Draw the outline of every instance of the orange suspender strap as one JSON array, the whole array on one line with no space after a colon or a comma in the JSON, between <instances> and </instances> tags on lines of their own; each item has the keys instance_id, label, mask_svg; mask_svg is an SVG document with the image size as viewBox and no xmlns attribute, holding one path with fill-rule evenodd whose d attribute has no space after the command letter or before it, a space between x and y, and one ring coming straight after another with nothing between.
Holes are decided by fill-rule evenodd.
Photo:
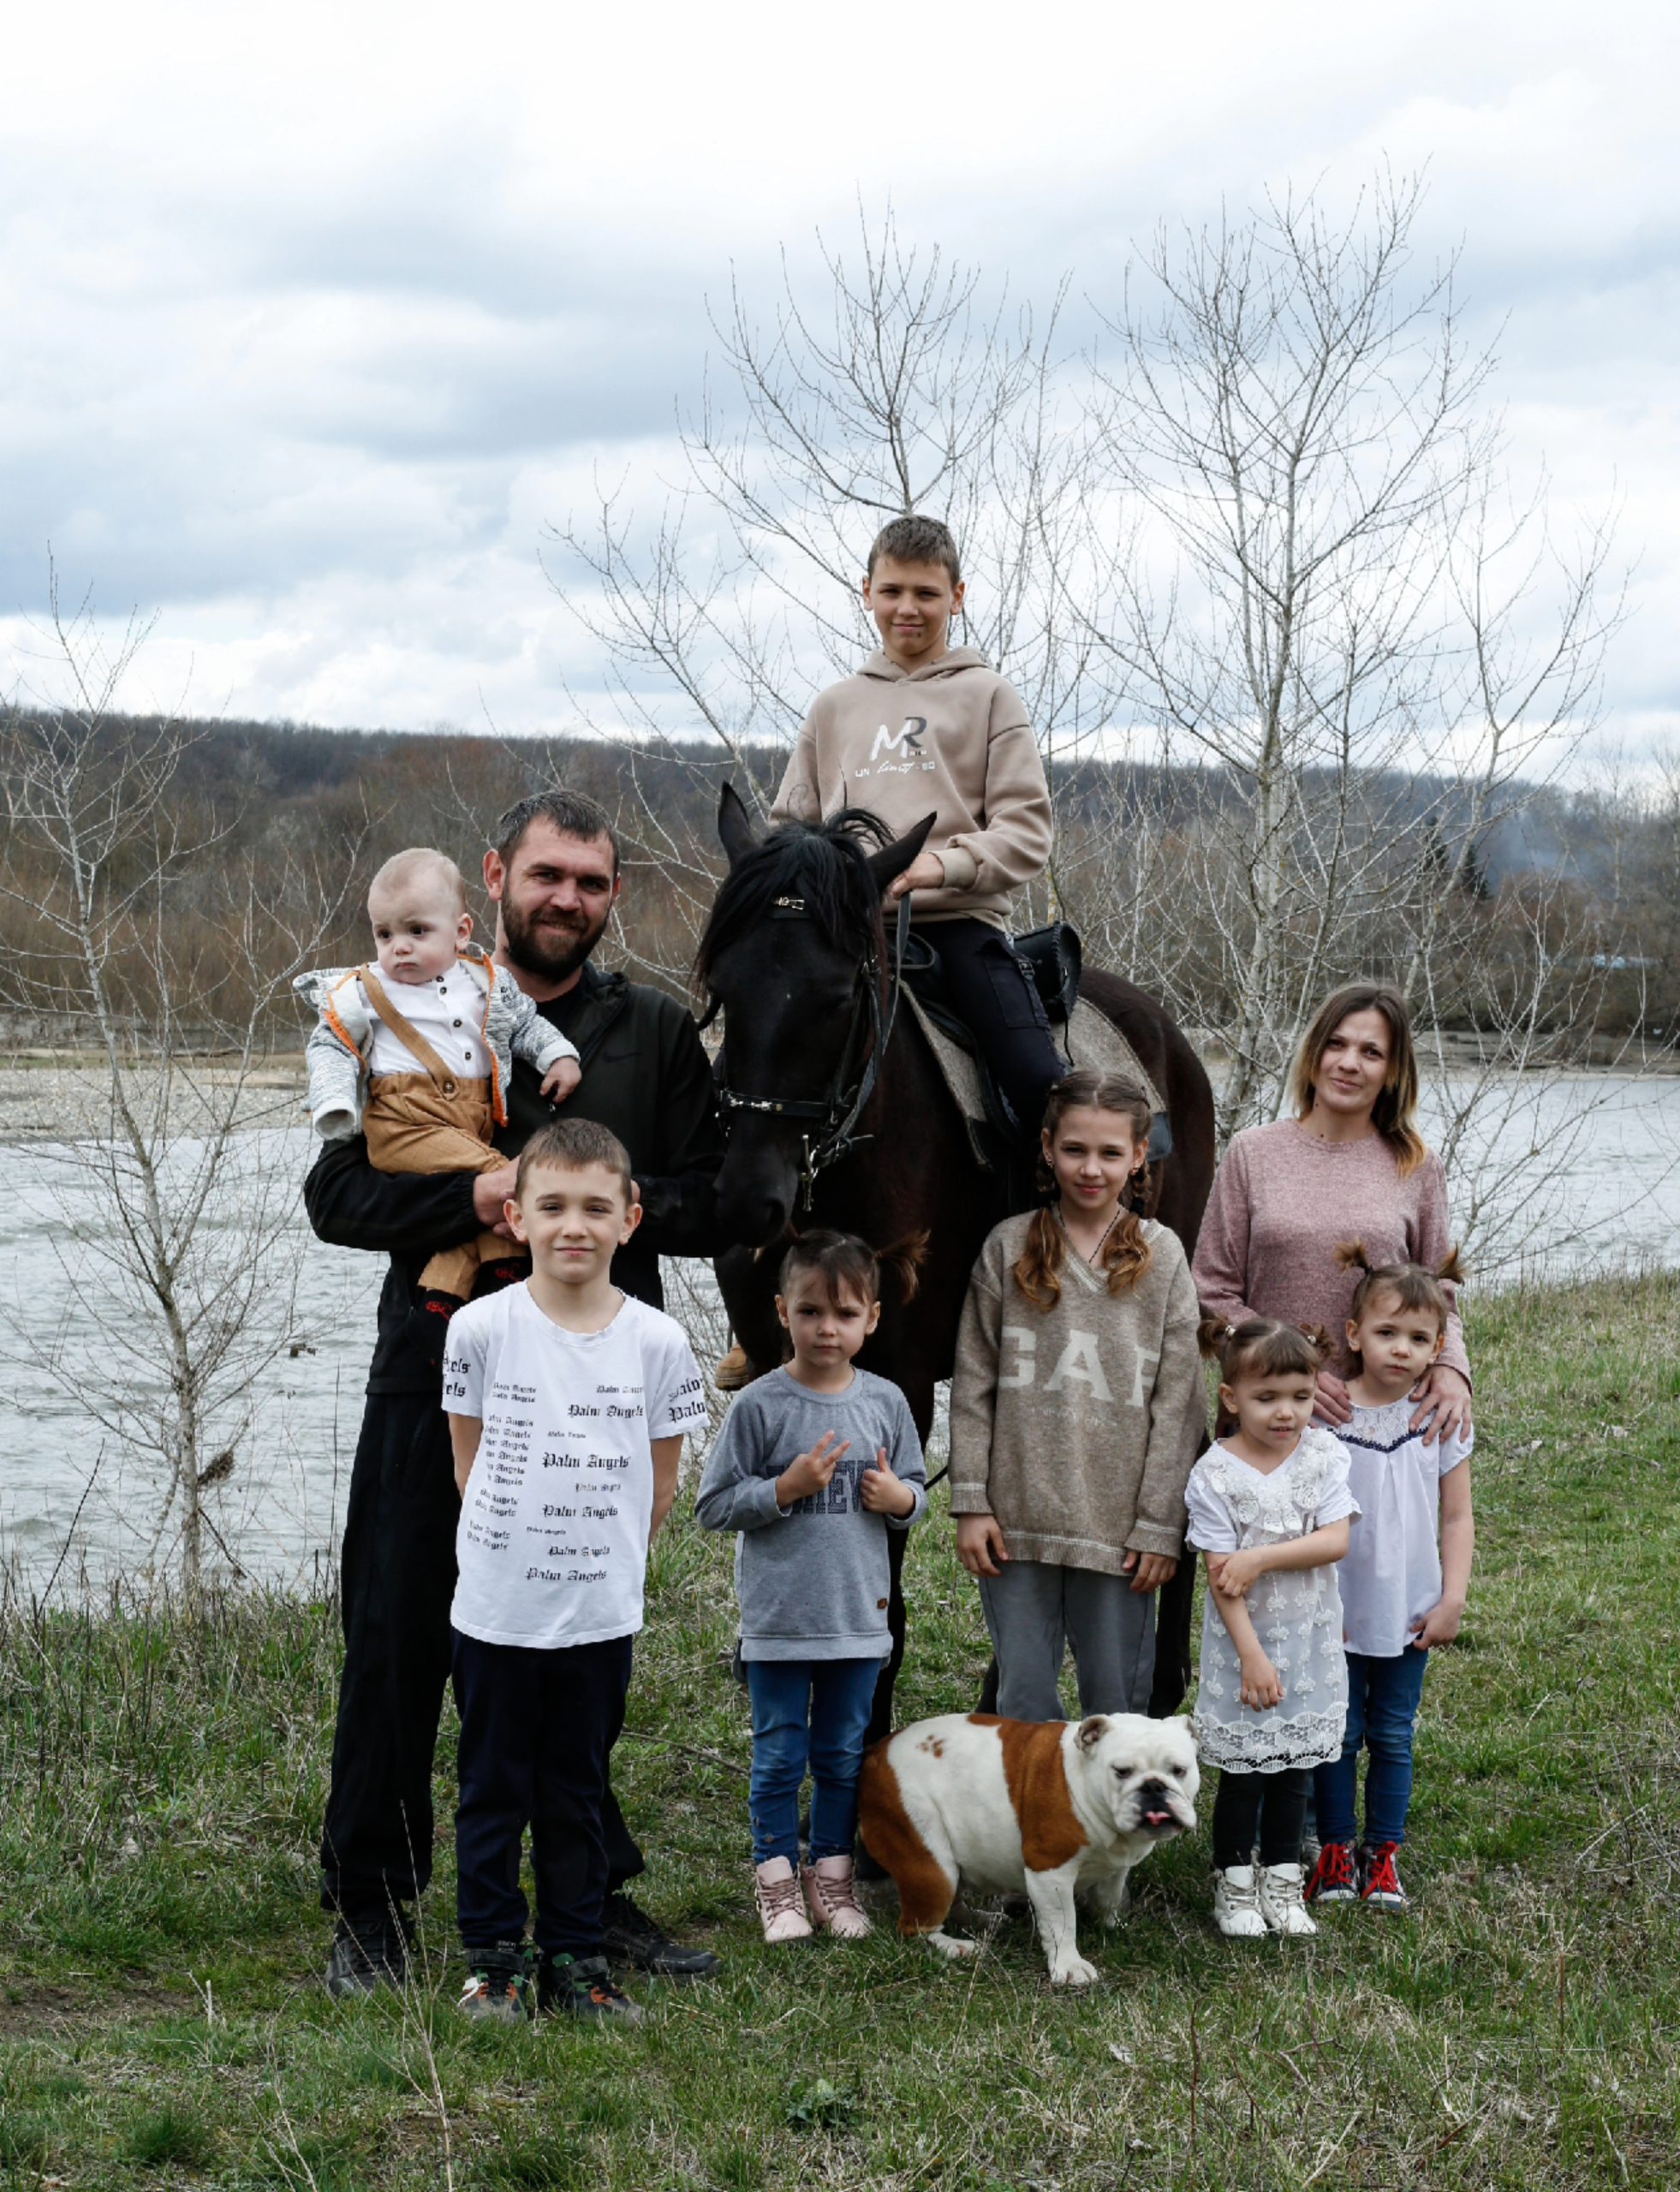
<instances>
[{"instance_id":1,"label":"orange suspender strap","mask_svg":"<svg viewBox=\"0 0 1680 2192\"><path fill-rule=\"evenodd\" d=\"M459 1069L450 1068L424 1037L391 1004L383 986L367 966L358 970L361 984L378 1016L414 1057L421 1067L434 1078L453 1084L464 1076Z\"/></svg>"},{"instance_id":2,"label":"orange suspender strap","mask_svg":"<svg viewBox=\"0 0 1680 2192\"><path fill-rule=\"evenodd\" d=\"M484 963L486 976L480 1037L490 1063L491 1108L496 1123L504 1125L509 1123L498 1060L488 1033L488 1024L497 976L493 965L474 961L465 952L457 952L457 961L470 967Z\"/></svg>"}]
</instances>

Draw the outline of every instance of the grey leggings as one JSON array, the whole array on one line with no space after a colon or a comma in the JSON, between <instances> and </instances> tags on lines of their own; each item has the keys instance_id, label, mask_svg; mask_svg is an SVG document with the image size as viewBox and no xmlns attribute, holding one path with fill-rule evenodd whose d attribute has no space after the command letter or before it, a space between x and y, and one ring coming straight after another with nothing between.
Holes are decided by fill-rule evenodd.
<instances>
[{"instance_id":1,"label":"grey leggings","mask_svg":"<svg viewBox=\"0 0 1680 2192\"><path fill-rule=\"evenodd\" d=\"M1057 1683L1065 1649L1072 1647L1081 1712L1147 1712L1153 1674L1155 1593L1135 1593L1127 1576L1016 1558L1004 1564L998 1578L979 1578L983 1611L998 1665L998 1712L1004 1718L1042 1721L1064 1718Z\"/></svg>"}]
</instances>

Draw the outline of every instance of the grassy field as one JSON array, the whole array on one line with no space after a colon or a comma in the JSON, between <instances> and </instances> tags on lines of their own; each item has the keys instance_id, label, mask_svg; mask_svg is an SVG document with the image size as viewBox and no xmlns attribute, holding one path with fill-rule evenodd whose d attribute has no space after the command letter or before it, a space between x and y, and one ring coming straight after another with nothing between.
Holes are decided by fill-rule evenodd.
<instances>
[{"instance_id":1,"label":"grassy field","mask_svg":"<svg viewBox=\"0 0 1680 2192\"><path fill-rule=\"evenodd\" d=\"M1223 1944L1211 1930L1206 1841L1179 1843L1149 1860L1129 1924L1086 1939L1105 1982L1085 1998L1051 1994L1025 1920L1006 1917L976 1966L950 1967L883 1930L858 1948L766 1952L748 1922L744 1708L724 1663L732 1627L727 1546L675 1527L661 1546L620 1773L628 1808L653 1859L649 1906L728 1958L722 1981L688 1992L642 1986L649 2022L631 2034L465 2026L456 2016L449 1846L424 1912L426 1984L364 2008L333 2005L318 1983L327 1939L313 1887L337 1665L335 1623L322 1607L238 1601L193 1632L169 1617L0 1622L0 2181L33 2186L636 2187L1153 2188L1671 2186L1680 2179L1677 1575L1680 1549L1680 1279L1659 1278L1484 1302L1471 1318L1480 1374L1479 1572L1463 1641L1431 1671L1405 1920L1336 1911L1314 1944ZM967 1704L985 1653L974 1603L941 1518L914 1546L906 1714ZM440 1819L449 1819L451 1730L439 1755Z\"/></svg>"}]
</instances>

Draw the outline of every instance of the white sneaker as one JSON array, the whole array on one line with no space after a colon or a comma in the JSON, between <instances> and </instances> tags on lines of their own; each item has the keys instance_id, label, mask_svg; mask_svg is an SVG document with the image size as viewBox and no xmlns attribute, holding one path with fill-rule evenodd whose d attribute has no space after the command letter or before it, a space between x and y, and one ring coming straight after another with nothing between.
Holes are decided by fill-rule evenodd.
<instances>
[{"instance_id":1,"label":"white sneaker","mask_svg":"<svg viewBox=\"0 0 1680 2192\"><path fill-rule=\"evenodd\" d=\"M1289 1936L1314 1936L1320 1929L1305 1908L1303 1888L1305 1873L1302 1864L1293 1863L1261 1867L1259 1873L1258 1901L1265 1923L1272 1932Z\"/></svg>"},{"instance_id":2,"label":"white sneaker","mask_svg":"<svg viewBox=\"0 0 1680 2192\"><path fill-rule=\"evenodd\" d=\"M821 1859L803 1869L802 1880L810 1915L818 1930L828 1930L837 1939L861 1939L873 1933L871 1921L859 1903L855 1890L853 1859L842 1855Z\"/></svg>"},{"instance_id":3,"label":"white sneaker","mask_svg":"<svg viewBox=\"0 0 1680 2192\"><path fill-rule=\"evenodd\" d=\"M776 1856L755 1867L755 1897L765 1941L775 1945L810 1939L813 1928L805 1907L800 1880L789 1860Z\"/></svg>"},{"instance_id":4,"label":"white sneaker","mask_svg":"<svg viewBox=\"0 0 1680 2192\"><path fill-rule=\"evenodd\" d=\"M1262 1939L1267 1931L1257 1890L1255 1869L1251 1865L1215 1870L1213 1912L1216 1926L1222 1934L1229 1938Z\"/></svg>"}]
</instances>

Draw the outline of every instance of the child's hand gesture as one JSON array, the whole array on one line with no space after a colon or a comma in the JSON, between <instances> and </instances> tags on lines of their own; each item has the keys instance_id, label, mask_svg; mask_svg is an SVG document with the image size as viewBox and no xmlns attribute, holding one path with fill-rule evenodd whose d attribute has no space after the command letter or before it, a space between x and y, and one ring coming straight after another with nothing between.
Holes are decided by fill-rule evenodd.
<instances>
[{"instance_id":1,"label":"child's hand gesture","mask_svg":"<svg viewBox=\"0 0 1680 2192\"><path fill-rule=\"evenodd\" d=\"M581 1080L581 1069L576 1057L568 1056L557 1060L544 1076L540 1085L540 1093L554 1105L560 1105L575 1090Z\"/></svg>"},{"instance_id":2,"label":"child's hand gesture","mask_svg":"<svg viewBox=\"0 0 1680 2192\"><path fill-rule=\"evenodd\" d=\"M842 1456L849 1450L849 1440L837 1443L837 1434L831 1432L824 1433L813 1448L797 1456L777 1480L777 1504L786 1508L826 1488Z\"/></svg>"},{"instance_id":3,"label":"child's hand gesture","mask_svg":"<svg viewBox=\"0 0 1680 2192\"><path fill-rule=\"evenodd\" d=\"M885 1448L878 1448L875 1465L861 1473L861 1498L864 1510L902 1518L914 1512L916 1503L914 1488L898 1478L889 1464Z\"/></svg>"},{"instance_id":4,"label":"child's hand gesture","mask_svg":"<svg viewBox=\"0 0 1680 2192\"><path fill-rule=\"evenodd\" d=\"M1245 1598L1252 1585L1268 1570L1263 1547L1253 1547L1210 1558L1208 1564L1211 1580L1217 1593L1231 1599Z\"/></svg>"},{"instance_id":5,"label":"child's hand gesture","mask_svg":"<svg viewBox=\"0 0 1680 2192\"><path fill-rule=\"evenodd\" d=\"M995 1516L988 1513L968 1513L957 1517L957 1552L962 1566L975 1577L995 1577L1010 1558L1004 1534Z\"/></svg>"},{"instance_id":6,"label":"child's hand gesture","mask_svg":"<svg viewBox=\"0 0 1680 2192\"><path fill-rule=\"evenodd\" d=\"M1264 1711L1282 1702L1284 1695L1284 1686L1275 1667L1262 1650L1244 1657L1241 1660L1242 1682L1240 1692L1240 1702L1257 1711Z\"/></svg>"}]
</instances>

